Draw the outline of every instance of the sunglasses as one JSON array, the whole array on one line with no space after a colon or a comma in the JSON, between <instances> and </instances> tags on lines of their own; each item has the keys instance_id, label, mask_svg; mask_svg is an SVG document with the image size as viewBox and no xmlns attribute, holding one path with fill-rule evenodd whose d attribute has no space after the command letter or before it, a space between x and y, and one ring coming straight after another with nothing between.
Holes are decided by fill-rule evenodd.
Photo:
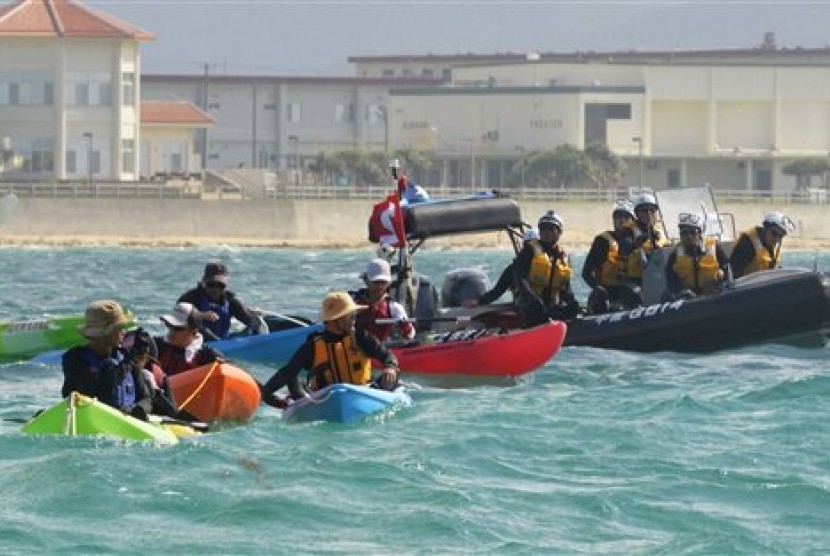
<instances>
[{"instance_id":1,"label":"sunglasses","mask_svg":"<svg viewBox=\"0 0 830 556\"><path fill-rule=\"evenodd\" d=\"M694 229L684 229L679 232L681 236L686 235L699 235L701 231Z\"/></svg>"},{"instance_id":2,"label":"sunglasses","mask_svg":"<svg viewBox=\"0 0 830 556\"><path fill-rule=\"evenodd\" d=\"M208 288L223 289L225 289L225 284L218 282L212 281L213 282L208 282L204 285Z\"/></svg>"},{"instance_id":3,"label":"sunglasses","mask_svg":"<svg viewBox=\"0 0 830 556\"><path fill-rule=\"evenodd\" d=\"M785 237L785 234L779 231L774 229L770 229L769 232L774 238L781 239Z\"/></svg>"}]
</instances>

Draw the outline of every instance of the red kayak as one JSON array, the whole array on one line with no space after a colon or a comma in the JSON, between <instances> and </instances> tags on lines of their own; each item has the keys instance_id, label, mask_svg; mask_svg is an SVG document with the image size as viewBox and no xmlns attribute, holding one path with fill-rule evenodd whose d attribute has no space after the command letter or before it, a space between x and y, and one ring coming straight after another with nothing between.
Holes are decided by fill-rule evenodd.
<instances>
[{"instance_id":1,"label":"red kayak","mask_svg":"<svg viewBox=\"0 0 830 556\"><path fill-rule=\"evenodd\" d=\"M260 390L254 378L245 371L228 363L215 362L168 377L172 393L179 409L186 411L200 420L205 422L222 421L231 421L244 422L251 419L259 407L261 400Z\"/></svg>"},{"instance_id":2,"label":"red kayak","mask_svg":"<svg viewBox=\"0 0 830 556\"><path fill-rule=\"evenodd\" d=\"M391 348L398 359L401 371L405 373L492 376L518 376L532 371L542 366L557 353L564 340L567 329L565 322L555 321L529 329L466 329L439 335L433 343L395 347Z\"/></svg>"}]
</instances>

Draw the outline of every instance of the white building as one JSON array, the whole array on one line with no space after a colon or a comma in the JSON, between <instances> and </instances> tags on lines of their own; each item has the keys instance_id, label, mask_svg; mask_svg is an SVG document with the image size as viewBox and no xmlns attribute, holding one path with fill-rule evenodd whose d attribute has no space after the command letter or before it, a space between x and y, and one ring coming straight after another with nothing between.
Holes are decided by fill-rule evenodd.
<instances>
[{"instance_id":1,"label":"white building","mask_svg":"<svg viewBox=\"0 0 830 556\"><path fill-rule=\"evenodd\" d=\"M154 39L152 34L110 16L68 0L21 0L0 8L0 178L7 180L42 181L135 181L141 176L175 168L177 172L199 171L202 164L191 160L194 146L193 129L209 127L211 120L194 106L179 103L153 104L147 115L148 134L143 140L140 81L140 43ZM176 150L155 157L153 152Z\"/></svg>"},{"instance_id":2,"label":"white building","mask_svg":"<svg viewBox=\"0 0 830 556\"><path fill-rule=\"evenodd\" d=\"M201 107L214 120L214 126L201 139L197 150L203 153L208 169L231 168L290 169L310 165L319 154L350 150L387 151L386 116L390 90L405 84L425 87L438 85L440 80L427 78L406 80L385 78L337 77L273 77L214 75L142 75L142 94L144 99L185 99Z\"/></svg>"}]
</instances>

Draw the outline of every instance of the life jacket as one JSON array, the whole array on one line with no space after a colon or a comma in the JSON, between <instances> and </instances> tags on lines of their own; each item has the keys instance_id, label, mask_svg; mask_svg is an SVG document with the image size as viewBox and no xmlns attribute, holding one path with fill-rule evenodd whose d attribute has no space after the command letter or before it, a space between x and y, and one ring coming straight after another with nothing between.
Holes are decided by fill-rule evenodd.
<instances>
[{"instance_id":1,"label":"life jacket","mask_svg":"<svg viewBox=\"0 0 830 556\"><path fill-rule=\"evenodd\" d=\"M121 376L116 376L113 382L113 388L111 392L100 392L101 397L100 401L118 409L134 405L137 399L137 387L132 372L126 372ZM90 366L90 370L99 375L104 372L105 363L116 369L123 363L124 357L121 350L116 350L115 355L105 358L103 358L89 349L83 349L83 357L86 363Z\"/></svg>"},{"instance_id":2,"label":"life jacket","mask_svg":"<svg viewBox=\"0 0 830 556\"><path fill-rule=\"evenodd\" d=\"M562 291L567 287L572 274L572 270L566 253L555 245L550 253L546 251L540 241L532 239L529 243L534 251L530 266L528 277L528 282L531 290L547 303L555 304L559 302Z\"/></svg>"},{"instance_id":3,"label":"life jacket","mask_svg":"<svg viewBox=\"0 0 830 556\"><path fill-rule=\"evenodd\" d=\"M747 265L744 271L744 275L764 270L768 270L780 267L780 255L781 243L778 244L772 253L763 243L761 237L761 232L764 228L754 227L743 232L750 240L754 248L754 257Z\"/></svg>"},{"instance_id":4,"label":"life jacket","mask_svg":"<svg viewBox=\"0 0 830 556\"><path fill-rule=\"evenodd\" d=\"M675 251L675 260L671 269L681 280L684 286L699 294L704 292L706 287L717 282L719 267L716 251L717 241L713 238L705 238L704 247L702 254L689 254L682 243L678 245Z\"/></svg>"},{"instance_id":5,"label":"life jacket","mask_svg":"<svg viewBox=\"0 0 830 556\"><path fill-rule=\"evenodd\" d=\"M608 250L606 259L602 264L597 278L600 286L617 286L626 284L628 281L628 260L634 253L625 258L620 252L619 242L611 231L606 231L600 235L608 242Z\"/></svg>"},{"instance_id":6,"label":"life jacket","mask_svg":"<svg viewBox=\"0 0 830 556\"><path fill-rule=\"evenodd\" d=\"M356 326L365 330L376 337L382 342L388 340L396 326L400 328L402 337L407 338L411 336L412 324L408 322L403 322L392 324L378 324L376 320L394 318L391 306L392 301L388 295L384 295L381 299L371 304L366 297L367 293L365 289L354 292L350 292L356 303L361 304L368 305L367 309L357 313Z\"/></svg>"},{"instance_id":7,"label":"life jacket","mask_svg":"<svg viewBox=\"0 0 830 556\"><path fill-rule=\"evenodd\" d=\"M208 356L208 352L203 348L196 351L190 362L186 360L186 349L170 344L166 339L156 338L158 353L157 359L162 369L167 376L178 374L199 367L212 362L213 358Z\"/></svg>"},{"instance_id":8,"label":"life jacket","mask_svg":"<svg viewBox=\"0 0 830 556\"><path fill-rule=\"evenodd\" d=\"M371 361L354 343L354 337L350 334L346 334L338 341L328 342L321 336L312 337L314 353L309 380L309 385L312 390L317 390L331 384L340 383L345 383L357 385L368 385L372 380L372 372Z\"/></svg>"},{"instance_id":9,"label":"life jacket","mask_svg":"<svg viewBox=\"0 0 830 556\"><path fill-rule=\"evenodd\" d=\"M198 302L195 304L197 309L201 312L211 311L216 313L219 318L213 322L203 322L204 326L220 338L227 338L230 329L231 322L230 301L226 295L220 302L213 301L206 293L202 293L199 297Z\"/></svg>"}]
</instances>

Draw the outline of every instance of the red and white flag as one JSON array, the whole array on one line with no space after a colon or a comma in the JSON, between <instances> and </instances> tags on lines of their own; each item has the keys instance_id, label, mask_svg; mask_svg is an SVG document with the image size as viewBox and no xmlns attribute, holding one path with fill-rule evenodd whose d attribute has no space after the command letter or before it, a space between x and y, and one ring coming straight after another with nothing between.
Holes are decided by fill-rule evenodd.
<instances>
[{"instance_id":1,"label":"red and white flag","mask_svg":"<svg viewBox=\"0 0 830 556\"><path fill-rule=\"evenodd\" d=\"M385 200L374 205L372 214L368 222L369 232L369 240L374 243L379 243L388 245L392 247L400 247L406 245L406 239L403 216L400 206L400 202L397 194L392 194Z\"/></svg>"}]
</instances>

